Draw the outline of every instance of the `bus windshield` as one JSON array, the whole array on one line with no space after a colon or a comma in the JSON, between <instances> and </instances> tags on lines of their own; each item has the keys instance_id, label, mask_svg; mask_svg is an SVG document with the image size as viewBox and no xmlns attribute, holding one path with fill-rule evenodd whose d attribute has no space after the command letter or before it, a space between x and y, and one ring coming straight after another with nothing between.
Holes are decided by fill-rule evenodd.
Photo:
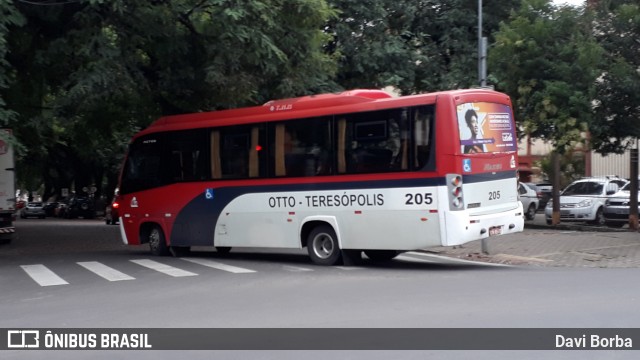
<instances>
[{"instance_id":1,"label":"bus windshield","mask_svg":"<svg viewBox=\"0 0 640 360\"><path fill-rule=\"evenodd\" d=\"M493 153L517 151L517 145L515 133L515 129L512 112L509 106L502 104L483 102L461 104L457 106L457 115L461 148L461 152L466 154L477 153Z\"/></svg>"}]
</instances>

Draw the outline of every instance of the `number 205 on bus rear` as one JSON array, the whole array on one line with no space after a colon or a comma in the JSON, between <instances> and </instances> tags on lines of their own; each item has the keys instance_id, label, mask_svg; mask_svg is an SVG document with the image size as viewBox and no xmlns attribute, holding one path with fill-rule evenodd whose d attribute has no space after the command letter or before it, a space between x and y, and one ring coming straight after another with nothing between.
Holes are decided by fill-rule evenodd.
<instances>
[{"instance_id":1,"label":"number 205 on bus rear","mask_svg":"<svg viewBox=\"0 0 640 360\"><path fill-rule=\"evenodd\" d=\"M470 89L397 97L375 90L358 90L272 101L256 107L162 117L132 138L122 171L119 188L120 224L123 242L134 245L148 243L153 254L185 253L193 246L211 246L223 253L239 247L306 248L312 261L318 264L331 265L341 263L347 255L360 257L362 252L372 260L389 260L403 251L458 245L492 236L505 235L523 230L523 209L517 197L517 144L511 102L505 94L485 89Z\"/></svg>"}]
</instances>

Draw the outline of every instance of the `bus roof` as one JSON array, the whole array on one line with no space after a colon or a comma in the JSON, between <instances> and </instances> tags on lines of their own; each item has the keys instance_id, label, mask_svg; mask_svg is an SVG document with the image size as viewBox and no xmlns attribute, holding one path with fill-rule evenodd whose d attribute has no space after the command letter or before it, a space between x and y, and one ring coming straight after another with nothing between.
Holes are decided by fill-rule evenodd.
<instances>
[{"instance_id":1,"label":"bus roof","mask_svg":"<svg viewBox=\"0 0 640 360\"><path fill-rule=\"evenodd\" d=\"M500 93L487 89L473 89L453 90L398 97L394 97L382 90L362 89L357 89L336 93L322 94L270 101L260 106L186 114L161 117L137 135L155 132L195 128L213 126L212 122L217 126L222 126L256 122L257 121L271 121L315 117L342 113L375 110L391 107L412 106L433 103L438 96L466 96L496 94Z\"/></svg>"}]
</instances>

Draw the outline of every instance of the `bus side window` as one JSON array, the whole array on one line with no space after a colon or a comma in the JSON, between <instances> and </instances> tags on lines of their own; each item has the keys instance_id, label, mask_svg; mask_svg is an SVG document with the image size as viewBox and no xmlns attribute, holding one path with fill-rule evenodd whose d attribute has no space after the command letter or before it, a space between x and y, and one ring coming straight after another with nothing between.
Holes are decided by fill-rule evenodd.
<instances>
[{"instance_id":1,"label":"bus side window","mask_svg":"<svg viewBox=\"0 0 640 360\"><path fill-rule=\"evenodd\" d=\"M434 106L424 106L413 109L413 119L414 147L413 151L414 155L414 164L413 169L418 170L422 169L429 165L433 166L430 162L432 153L431 150L433 145L431 141L434 116Z\"/></svg>"},{"instance_id":2,"label":"bus side window","mask_svg":"<svg viewBox=\"0 0 640 360\"><path fill-rule=\"evenodd\" d=\"M249 152L248 150L250 142L249 134L237 132L223 132L221 138L221 156L222 178L244 178L248 177L249 163Z\"/></svg>"},{"instance_id":3,"label":"bus side window","mask_svg":"<svg viewBox=\"0 0 640 360\"><path fill-rule=\"evenodd\" d=\"M222 177L221 159L220 148L220 131L216 130L212 130L210 134L210 144L211 166L211 177L214 179L221 179Z\"/></svg>"},{"instance_id":4,"label":"bus side window","mask_svg":"<svg viewBox=\"0 0 640 360\"><path fill-rule=\"evenodd\" d=\"M211 134L211 152L212 172L213 178L235 179L252 178L264 176L266 161L262 150L264 134L262 125L250 126L244 126L240 125L214 129Z\"/></svg>"},{"instance_id":5,"label":"bus side window","mask_svg":"<svg viewBox=\"0 0 640 360\"><path fill-rule=\"evenodd\" d=\"M274 145L270 155L275 158L273 162L275 176L286 176L299 177L331 174L332 168L330 162L330 150L331 146L330 129L330 118L309 118L275 124L270 138Z\"/></svg>"},{"instance_id":6,"label":"bus side window","mask_svg":"<svg viewBox=\"0 0 640 360\"><path fill-rule=\"evenodd\" d=\"M401 130L401 120L406 112L405 108L395 110L387 110L356 114L347 117L347 123L343 139L342 126L338 120L338 132L339 142L343 145L339 147L339 166L340 164L340 156L343 146L346 173L367 173L397 171L402 168L403 156L401 135L408 132Z\"/></svg>"}]
</instances>

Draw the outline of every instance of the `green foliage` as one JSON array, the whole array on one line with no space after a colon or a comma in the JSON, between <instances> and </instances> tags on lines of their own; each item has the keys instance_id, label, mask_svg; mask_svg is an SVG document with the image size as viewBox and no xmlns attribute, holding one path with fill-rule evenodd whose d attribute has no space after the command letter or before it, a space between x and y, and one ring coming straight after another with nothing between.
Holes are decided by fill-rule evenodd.
<instances>
[{"instance_id":1,"label":"green foliage","mask_svg":"<svg viewBox=\"0 0 640 360\"><path fill-rule=\"evenodd\" d=\"M478 45L477 33L478 11L476 1L459 0L439 1L408 1L386 0L365 1L331 0L332 5L341 11L341 16L330 23L327 29L334 37L328 51L335 51L339 57L339 70L337 81L345 88L367 87L376 88L394 86L404 94L474 86L478 85L477 49ZM484 35L492 39L492 33L498 29L499 22L508 18L511 8L519 4L520 0L501 1L500 6L484 4Z\"/></svg>"},{"instance_id":2,"label":"green foliage","mask_svg":"<svg viewBox=\"0 0 640 360\"><path fill-rule=\"evenodd\" d=\"M170 0L148 2L144 0L79 0L44 6L31 2L0 1L0 125L13 128L21 144L17 176L30 188L45 181L45 196L75 184L76 188L93 185L112 191L129 137L161 115L256 105L274 99L351 88L380 88L392 85L405 94L477 86L477 2L465 0L373 0L369 1L325 0ZM580 8L550 6L550 0L505 0L498 5L484 1L484 35L489 38L489 77L496 87L512 96L521 133L551 141L560 152L571 147L589 129L594 146L600 151L618 151L625 146L626 136L639 136L640 52L638 3L621 0L602 0L595 12Z\"/></svg>"},{"instance_id":3,"label":"green foliage","mask_svg":"<svg viewBox=\"0 0 640 360\"><path fill-rule=\"evenodd\" d=\"M624 1L602 1L599 5L596 26L596 33L599 41L606 50L606 59L602 75L598 80L596 87L597 91L595 112L600 121L592 125L590 129L592 135L593 147L603 153L614 152L620 152L630 146L634 146L637 138L640 138L640 127L638 123L640 116L640 39L640 6L637 2L631 3Z\"/></svg>"},{"instance_id":4,"label":"green foliage","mask_svg":"<svg viewBox=\"0 0 640 360\"><path fill-rule=\"evenodd\" d=\"M18 2L16 14L25 18L25 26L10 21L6 61L13 74L12 84L4 90L0 88L0 96L17 115L8 123L27 150L20 155L18 175L22 183L32 182L33 174L41 173L47 184L45 197L75 184L76 189L94 184L112 191L128 138L160 115L235 107L262 103L273 98L293 96L334 89L335 60L322 49L328 40L323 25L336 13L322 0L290 0L254 1L214 0L207 1L181 0L151 2L140 0L123 0L109 1L83 0L52 6L39 6L35 3Z\"/></svg>"},{"instance_id":5,"label":"green foliage","mask_svg":"<svg viewBox=\"0 0 640 360\"><path fill-rule=\"evenodd\" d=\"M521 134L526 134L552 142L560 153L567 151L583 140L583 134L594 120L592 109L592 101L595 91L594 84L600 73L599 69L603 51L592 35L589 14L582 9L570 7L554 7L546 0L524 0L521 8L513 13L509 21L504 23L496 35L496 40L489 54L489 63L493 74L497 80L497 88L511 94L516 110L516 117L522 130Z\"/></svg>"},{"instance_id":6,"label":"green foliage","mask_svg":"<svg viewBox=\"0 0 640 360\"><path fill-rule=\"evenodd\" d=\"M560 178L559 189L562 189L574 181L584 176L585 172L585 159L584 152L571 150L559 155ZM553 154L549 154L540 160L537 165L540 167L543 177L547 179L553 179L554 177L553 165L552 160Z\"/></svg>"},{"instance_id":7,"label":"green foliage","mask_svg":"<svg viewBox=\"0 0 640 360\"><path fill-rule=\"evenodd\" d=\"M9 27L12 26L20 26L24 24L24 18L16 9L13 5L12 1L8 0L0 0L0 90L8 88L11 76L11 65L6 59L8 51L7 40L10 34ZM4 127L8 125L11 120L15 119L16 115L15 111L6 108L6 103L1 93L0 96L0 126Z\"/></svg>"}]
</instances>

